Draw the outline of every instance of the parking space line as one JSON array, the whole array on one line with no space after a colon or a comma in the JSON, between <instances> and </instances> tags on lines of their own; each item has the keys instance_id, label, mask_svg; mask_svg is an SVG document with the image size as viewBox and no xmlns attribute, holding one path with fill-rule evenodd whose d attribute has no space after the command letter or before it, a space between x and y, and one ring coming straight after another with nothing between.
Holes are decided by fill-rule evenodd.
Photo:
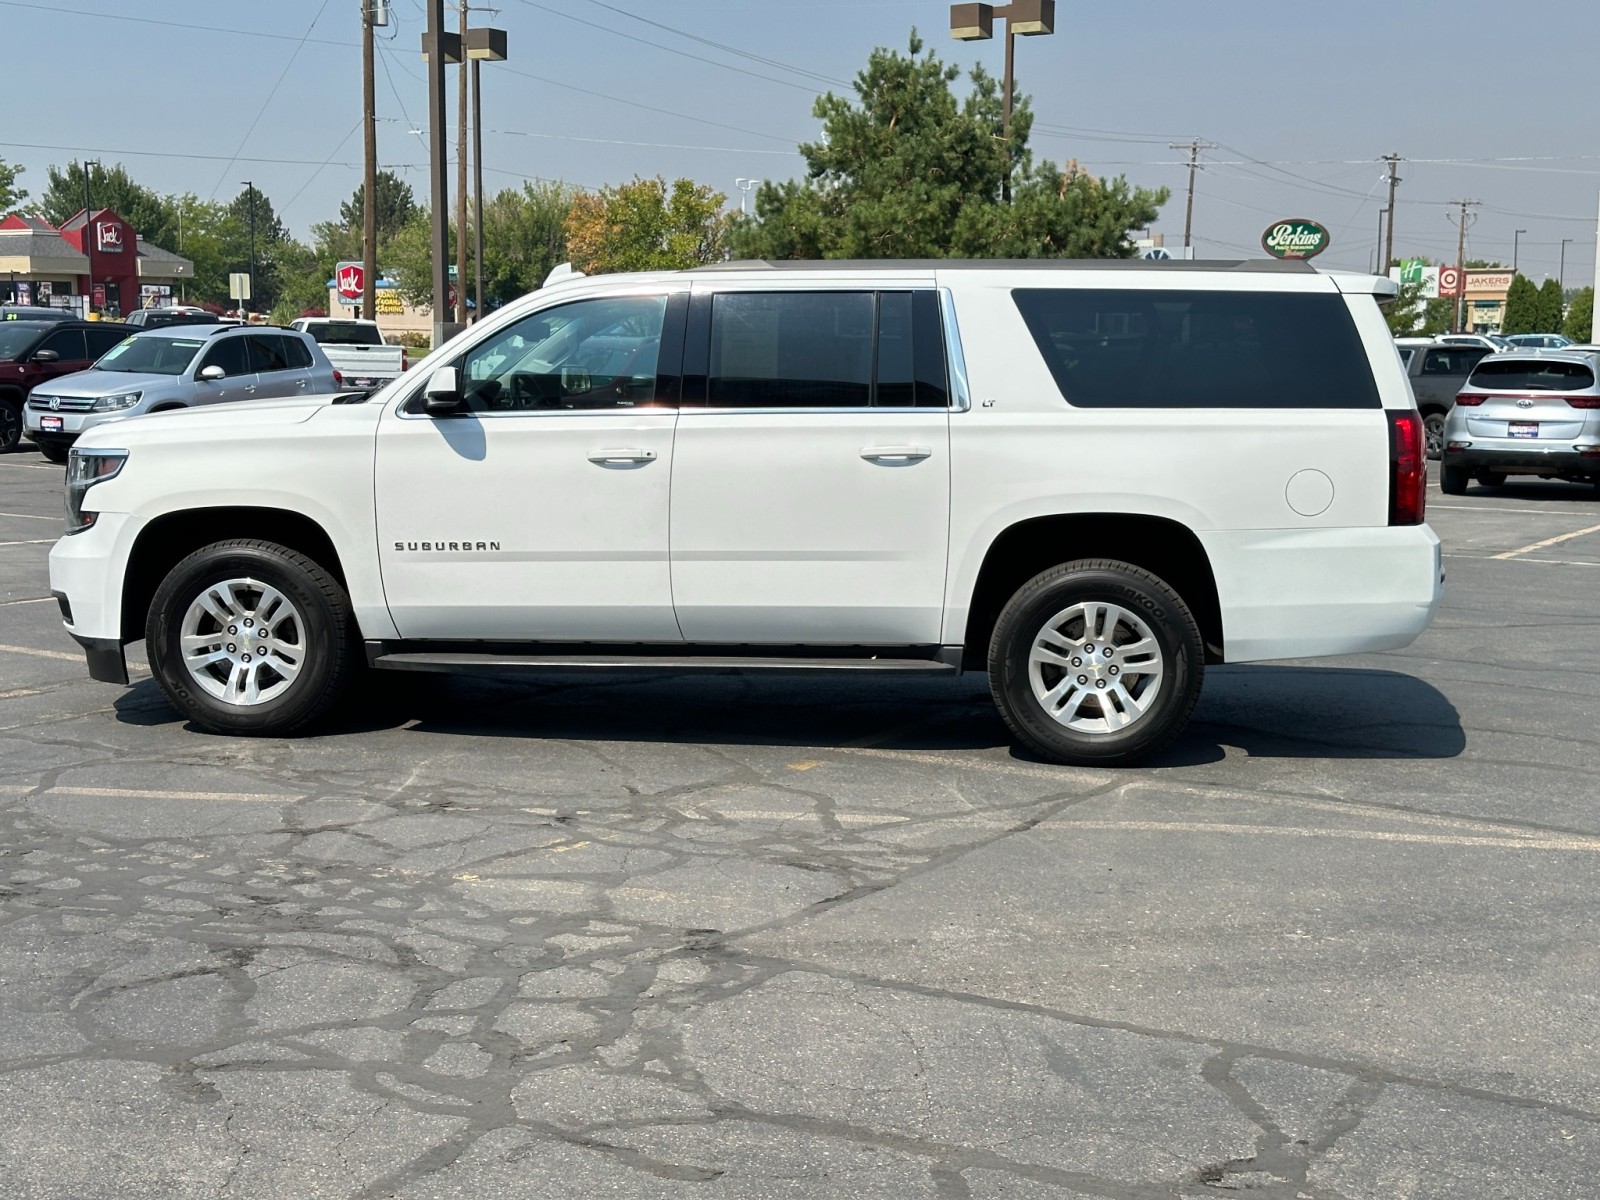
<instances>
[{"instance_id":1,"label":"parking space line","mask_svg":"<svg viewBox=\"0 0 1600 1200\"><path fill-rule=\"evenodd\" d=\"M0 653L9 653L78 663L82 663L82 655L58 651L45 650L4 644L0 644Z\"/></svg>"},{"instance_id":2,"label":"parking space line","mask_svg":"<svg viewBox=\"0 0 1600 1200\"><path fill-rule=\"evenodd\" d=\"M1600 837L1549 835L1534 837L1476 836L1375 830L1273 826L1237 823L1077 820L1068 818L1058 827L1114 832L1163 832L1343 839L1426 844L1444 846L1477 846L1500 849L1541 850L1600 853Z\"/></svg>"},{"instance_id":3,"label":"parking space line","mask_svg":"<svg viewBox=\"0 0 1600 1200\"><path fill-rule=\"evenodd\" d=\"M48 521L61 521L60 515L51 515L45 516L34 514L26 514L7 512L0 512L0 518L23 519L28 519Z\"/></svg>"},{"instance_id":4,"label":"parking space line","mask_svg":"<svg viewBox=\"0 0 1600 1200\"><path fill-rule=\"evenodd\" d=\"M1447 553L1441 556L1446 559L1455 559L1477 561L1493 561L1497 560L1512 561L1518 564L1559 565L1577 567L1600 567L1600 561L1572 560L1563 560L1528 557L1507 560L1501 555Z\"/></svg>"},{"instance_id":5,"label":"parking space line","mask_svg":"<svg viewBox=\"0 0 1600 1200\"><path fill-rule=\"evenodd\" d=\"M1536 509L1526 508L1503 508L1472 505L1450 505L1431 502L1426 506L1430 510L1437 509L1453 511L1468 511L1472 512L1529 515L1567 515L1569 511L1565 506Z\"/></svg>"},{"instance_id":6,"label":"parking space line","mask_svg":"<svg viewBox=\"0 0 1600 1200\"><path fill-rule=\"evenodd\" d=\"M121 788L58 785L45 790L40 796L69 796L89 798L111 798L258 802L293 803L305 798L298 794L278 794ZM36 791L33 785L0 784L0 794L19 795Z\"/></svg>"},{"instance_id":7,"label":"parking space line","mask_svg":"<svg viewBox=\"0 0 1600 1200\"><path fill-rule=\"evenodd\" d=\"M48 539L38 539L7 541L0 542L0 547L26 545L53 544L57 539L52 538Z\"/></svg>"},{"instance_id":8,"label":"parking space line","mask_svg":"<svg viewBox=\"0 0 1600 1200\"><path fill-rule=\"evenodd\" d=\"M1516 558L1529 553L1600 531L1600 523L1580 530L1542 540L1515 550L1493 555L1493 559L1504 560Z\"/></svg>"},{"instance_id":9,"label":"parking space line","mask_svg":"<svg viewBox=\"0 0 1600 1200\"><path fill-rule=\"evenodd\" d=\"M14 606L39 603L45 603L54 599L53 595L44 597L29 598L0 602L0 607Z\"/></svg>"}]
</instances>

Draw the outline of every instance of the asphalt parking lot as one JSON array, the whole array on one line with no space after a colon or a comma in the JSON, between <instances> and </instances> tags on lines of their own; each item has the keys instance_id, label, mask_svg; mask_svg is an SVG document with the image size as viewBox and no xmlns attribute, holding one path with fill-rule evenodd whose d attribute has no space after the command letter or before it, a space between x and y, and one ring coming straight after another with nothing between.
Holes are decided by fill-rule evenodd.
<instances>
[{"instance_id":1,"label":"asphalt parking lot","mask_svg":"<svg viewBox=\"0 0 1600 1200\"><path fill-rule=\"evenodd\" d=\"M1213 669L1190 731L1167 757L1139 771L1067 770L1013 750L978 678L865 685L739 679L396 683L322 736L293 741L230 740L188 730L141 670L128 690L91 682L48 597L46 554L60 527L60 472L26 451L0 457L0 1185L7 1200L636 1197L1154 1198L1243 1194L1287 1200L1583 1197L1600 1177L1600 926L1594 918L1600 856L1599 506L1591 489L1549 482L1431 499L1430 519L1446 543L1449 595L1435 627L1407 651L1313 663Z\"/></svg>"}]
</instances>

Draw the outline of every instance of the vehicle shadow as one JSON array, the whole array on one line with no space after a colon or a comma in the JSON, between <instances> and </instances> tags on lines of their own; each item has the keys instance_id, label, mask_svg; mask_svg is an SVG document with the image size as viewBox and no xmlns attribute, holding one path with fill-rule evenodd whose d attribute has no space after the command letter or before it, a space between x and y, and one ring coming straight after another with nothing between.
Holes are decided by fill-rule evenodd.
<instances>
[{"instance_id":1,"label":"vehicle shadow","mask_svg":"<svg viewBox=\"0 0 1600 1200\"><path fill-rule=\"evenodd\" d=\"M1467 496L1529 502L1545 502L1554 505L1576 502L1600 500L1600 490L1587 483L1558 480L1544 480L1528 477L1513 477L1508 482L1491 486L1478 485L1475 481L1469 488ZM1436 499L1430 496L1430 503Z\"/></svg>"},{"instance_id":2,"label":"vehicle shadow","mask_svg":"<svg viewBox=\"0 0 1600 1200\"><path fill-rule=\"evenodd\" d=\"M982 676L935 680L792 679L740 675L559 677L513 680L402 673L376 673L363 682L341 711L306 736L336 737L395 731L471 737L520 738L588 742L767 746L819 750L865 747L914 752L1003 751L1018 759L1037 761L1014 743L996 712ZM1398 672L1334 666L1253 665L1211 668L1190 725L1174 745L1144 766L1177 767L1220 761L1231 752L1251 757L1347 759L1432 759L1457 757L1466 744L1458 713L1445 696L1427 682ZM147 727L181 724L151 681L127 690L116 703L119 721Z\"/></svg>"}]
</instances>

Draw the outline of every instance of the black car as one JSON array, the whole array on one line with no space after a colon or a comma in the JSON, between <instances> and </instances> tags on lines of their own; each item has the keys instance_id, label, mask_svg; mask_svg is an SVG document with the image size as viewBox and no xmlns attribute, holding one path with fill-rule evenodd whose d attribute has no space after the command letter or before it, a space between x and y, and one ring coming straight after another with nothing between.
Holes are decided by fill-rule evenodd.
<instances>
[{"instance_id":1,"label":"black car","mask_svg":"<svg viewBox=\"0 0 1600 1200\"><path fill-rule=\"evenodd\" d=\"M5 304L0 306L0 322L11 321L54 322L77 320L76 314L69 310L43 306Z\"/></svg>"},{"instance_id":2,"label":"black car","mask_svg":"<svg viewBox=\"0 0 1600 1200\"><path fill-rule=\"evenodd\" d=\"M126 325L70 319L58 321L17 320L0 322L0 453L13 449L21 438L23 405L28 395L38 383L86 370L106 352L137 330Z\"/></svg>"},{"instance_id":3,"label":"black car","mask_svg":"<svg viewBox=\"0 0 1600 1200\"><path fill-rule=\"evenodd\" d=\"M209 325L225 323L218 317L199 309L175 308L150 308L137 310L126 318L126 323L145 329L177 325L204 324Z\"/></svg>"},{"instance_id":4,"label":"black car","mask_svg":"<svg viewBox=\"0 0 1600 1200\"><path fill-rule=\"evenodd\" d=\"M1463 387L1480 360L1495 352L1485 346L1437 343L1430 345L1401 347L1415 398L1424 423L1426 452L1428 459L1437 460L1441 457L1445 420L1454 404L1456 395Z\"/></svg>"}]
</instances>

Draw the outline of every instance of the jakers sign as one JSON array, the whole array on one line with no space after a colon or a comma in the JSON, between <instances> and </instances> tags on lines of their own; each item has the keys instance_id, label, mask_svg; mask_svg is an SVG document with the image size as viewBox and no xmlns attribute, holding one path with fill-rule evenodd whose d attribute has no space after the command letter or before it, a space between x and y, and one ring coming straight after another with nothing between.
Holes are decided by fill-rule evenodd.
<instances>
[{"instance_id":1,"label":"jakers sign","mask_svg":"<svg viewBox=\"0 0 1600 1200\"><path fill-rule=\"evenodd\" d=\"M1261 240L1262 247L1269 254L1280 259L1309 259L1324 251L1332 240L1328 231L1318 223L1307 219L1293 218L1275 222L1264 231Z\"/></svg>"}]
</instances>

